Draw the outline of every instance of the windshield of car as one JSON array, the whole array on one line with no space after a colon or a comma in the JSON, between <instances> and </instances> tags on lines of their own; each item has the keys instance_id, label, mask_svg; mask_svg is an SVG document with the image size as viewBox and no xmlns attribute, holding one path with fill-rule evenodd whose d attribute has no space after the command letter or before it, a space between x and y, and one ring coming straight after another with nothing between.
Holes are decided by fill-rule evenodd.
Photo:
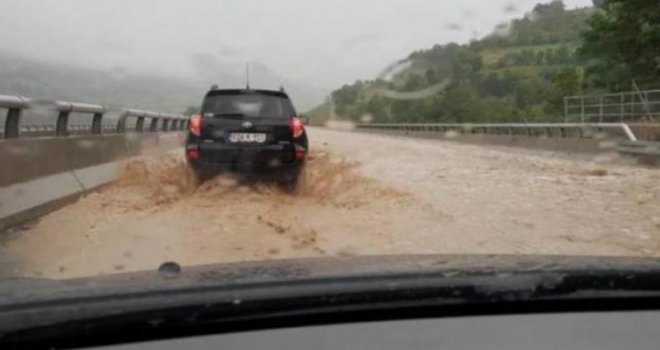
<instances>
[{"instance_id":1,"label":"windshield of car","mask_svg":"<svg viewBox=\"0 0 660 350\"><path fill-rule=\"evenodd\" d=\"M283 97L260 94L221 94L217 95L210 95L205 98L201 114L218 117L223 117L240 116L258 118L281 119L286 119L292 117L294 113L290 110L287 99Z\"/></svg>"},{"instance_id":2,"label":"windshield of car","mask_svg":"<svg viewBox=\"0 0 660 350\"><path fill-rule=\"evenodd\" d=\"M268 268L272 262L293 261L303 267L315 259L439 255L451 257L504 255L511 259L601 256L651 258L660 256L660 20L657 1L591 0L409 0L233 1L191 0L87 1L4 0L0 2L0 289L21 277L55 280L79 278L102 279L128 273L155 272L164 264L183 274L199 267L251 263ZM272 119L288 118L286 123L267 123Z\"/></svg>"}]
</instances>

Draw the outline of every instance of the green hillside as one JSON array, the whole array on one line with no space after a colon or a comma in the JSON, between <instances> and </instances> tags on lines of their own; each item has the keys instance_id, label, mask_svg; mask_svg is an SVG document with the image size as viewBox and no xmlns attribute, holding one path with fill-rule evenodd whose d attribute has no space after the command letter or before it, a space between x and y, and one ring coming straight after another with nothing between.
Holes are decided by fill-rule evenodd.
<instances>
[{"instance_id":1,"label":"green hillside","mask_svg":"<svg viewBox=\"0 0 660 350\"><path fill-rule=\"evenodd\" d=\"M595 10L591 8L572 10L566 10L562 1L554 1L547 4L539 4L523 18L513 20L508 25L496 28L492 35L465 45L451 43L413 52L406 58L411 65L388 80L360 81L345 85L332 93L336 115L355 121L371 120L377 122L498 122L549 120L558 120L562 113L563 96L580 93L584 88L583 70L576 53L581 41L581 33L588 28L588 20ZM387 98L376 92L386 89L403 92L420 90L445 81L448 86L443 90L416 100L395 100ZM322 106L314 111L313 117L324 118L323 111L329 109Z\"/></svg>"},{"instance_id":2,"label":"green hillside","mask_svg":"<svg viewBox=\"0 0 660 350\"><path fill-rule=\"evenodd\" d=\"M306 116L310 119L310 123L317 125L323 125L331 118L332 112L332 106L329 101L325 101L325 102L318 106L307 112Z\"/></svg>"}]
</instances>

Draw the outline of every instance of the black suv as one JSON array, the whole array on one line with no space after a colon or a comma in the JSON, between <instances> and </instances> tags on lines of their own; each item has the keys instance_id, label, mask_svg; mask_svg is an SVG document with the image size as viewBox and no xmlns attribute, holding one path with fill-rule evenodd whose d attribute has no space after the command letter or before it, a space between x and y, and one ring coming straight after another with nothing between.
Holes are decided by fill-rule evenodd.
<instances>
[{"instance_id":1,"label":"black suv","mask_svg":"<svg viewBox=\"0 0 660 350\"><path fill-rule=\"evenodd\" d=\"M275 176L277 180L289 187L295 187L299 174L307 156L308 148L308 140L306 131L302 121L297 115L290 99L284 91L241 89L212 89L204 97L200 113L191 117L185 150L188 163L200 179L225 171Z\"/></svg>"}]
</instances>

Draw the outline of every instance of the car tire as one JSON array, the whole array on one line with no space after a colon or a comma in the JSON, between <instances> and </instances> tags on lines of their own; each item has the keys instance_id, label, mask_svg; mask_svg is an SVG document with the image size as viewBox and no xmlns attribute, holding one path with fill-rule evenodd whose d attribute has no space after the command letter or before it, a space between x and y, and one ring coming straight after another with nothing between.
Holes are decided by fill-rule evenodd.
<instances>
[{"instance_id":1,"label":"car tire","mask_svg":"<svg viewBox=\"0 0 660 350\"><path fill-rule=\"evenodd\" d=\"M200 185L213 177L213 176L210 172L192 167L190 167L191 171L190 171L195 180L197 185Z\"/></svg>"},{"instance_id":2,"label":"car tire","mask_svg":"<svg viewBox=\"0 0 660 350\"><path fill-rule=\"evenodd\" d=\"M279 182L282 189L287 193L295 193L298 187L301 170L300 166L295 168L287 170L283 175L281 181Z\"/></svg>"}]
</instances>

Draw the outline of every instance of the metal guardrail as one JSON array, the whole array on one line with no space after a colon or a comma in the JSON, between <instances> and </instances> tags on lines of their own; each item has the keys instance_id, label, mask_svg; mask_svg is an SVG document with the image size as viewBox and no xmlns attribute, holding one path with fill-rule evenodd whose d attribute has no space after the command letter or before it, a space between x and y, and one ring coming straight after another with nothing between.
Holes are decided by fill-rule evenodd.
<instances>
[{"instance_id":1,"label":"metal guardrail","mask_svg":"<svg viewBox=\"0 0 660 350\"><path fill-rule=\"evenodd\" d=\"M109 107L101 105L61 101L46 101L17 96L0 95L0 109L7 109L2 138L10 139L20 137L23 132L30 136L41 136L45 135L62 136L88 131L92 134L100 134L107 132L123 133L127 131L126 126L128 118L136 118L135 132L144 132L144 122L147 117L151 120L148 131L167 131L182 130L187 127L188 118L181 115L131 109L119 110L119 116L116 126L102 125L104 116L107 112L116 111ZM55 125L22 125L21 116L24 110L33 108L47 109L57 113ZM91 125L69 125L69 117L71 113L91 114Z\"/></svg>"},{"instance_id":2,"label":"metal guardrail","mask_svg":"<svg viewBox=\"0 0 660 350\"><path fill-rule=\"evenodd\" d=\"M398 130L404 132L454 132L460 134L514 135L537 137L574 138L599 138L605 135L616 136L629 141L637 141L637 138L633 132L627 124L619 123L586 124L578 123L563 123L531 124L518 123L506 124L441 124L425 123L403 124L370 124L356 124L355 127L359 129L388 130Z\"/></svg>"}]
</instances>

